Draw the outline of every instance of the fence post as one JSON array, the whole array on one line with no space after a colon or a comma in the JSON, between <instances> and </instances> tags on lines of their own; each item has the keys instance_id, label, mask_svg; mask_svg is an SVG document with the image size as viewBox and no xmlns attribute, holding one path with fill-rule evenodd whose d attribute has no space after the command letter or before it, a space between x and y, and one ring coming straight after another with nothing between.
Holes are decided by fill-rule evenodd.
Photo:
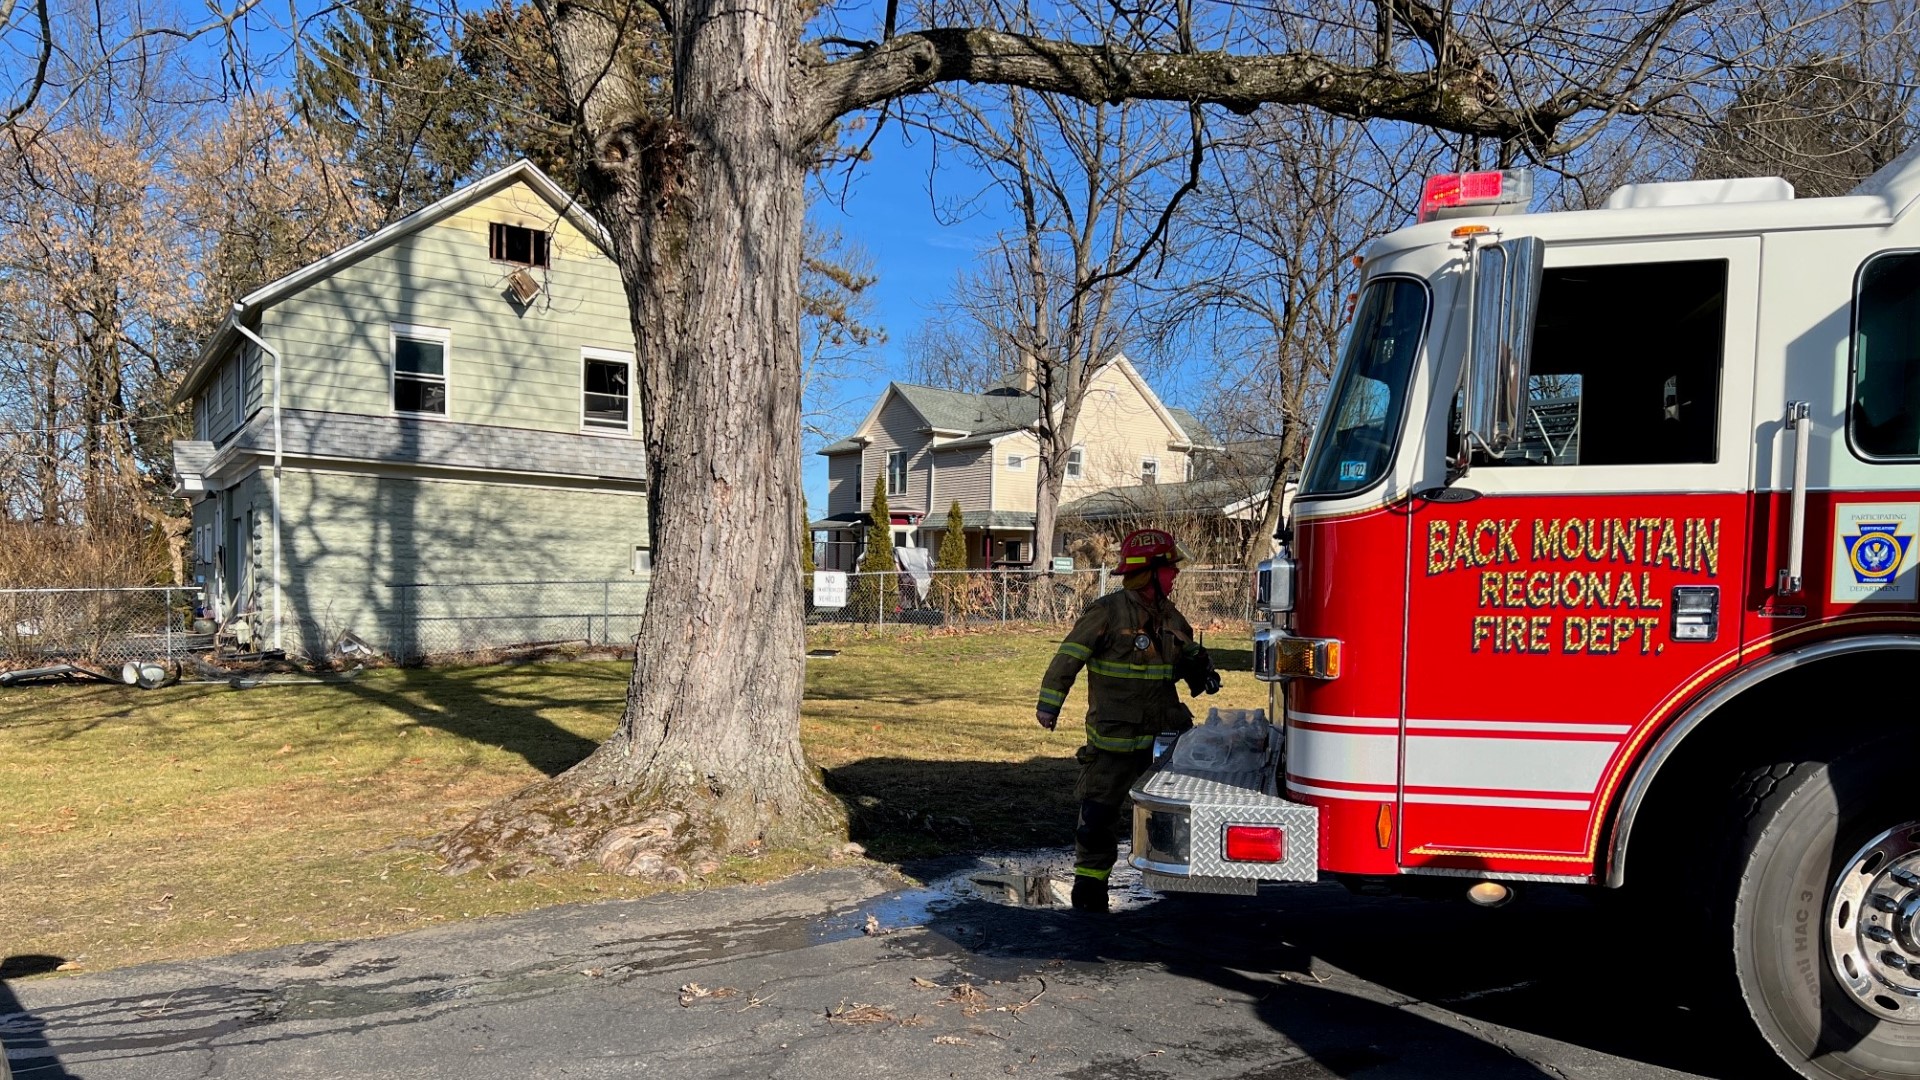
<instances>
[{"instance_id":1,"label":"fence post","mask_svg":"<svg viewBox=\"0 0 1920 1080\"><path fill-rule=\"evenodd\" d=\"M1003 569L996 572L999 586L999 621L1004 624L1008 619L1008 571Z\"/></svg>"},{"instance_id":2,"label":"fence post","mask_svg":"<svg viewBox=\"0 0 1920 1080\"><path fill-rule=\"evenodd\" d=\"M610 582L603 580L602 626L601 645L606 645L610 639L609 621L610 617Z\"/></svg>"},{"instance_id":3,"label":"fence post","mask_svg":"<svg viewBox=\"0 0 1920 1080\"><path fill-rule=\"evenodd\" d=\"M173 658L172 629L172 619L173 613L171 605L172 590L168 589L163 595L163 619L164 629L163 634L165 654L165 660L170 663Z\"/></svg>"}]
</instances>

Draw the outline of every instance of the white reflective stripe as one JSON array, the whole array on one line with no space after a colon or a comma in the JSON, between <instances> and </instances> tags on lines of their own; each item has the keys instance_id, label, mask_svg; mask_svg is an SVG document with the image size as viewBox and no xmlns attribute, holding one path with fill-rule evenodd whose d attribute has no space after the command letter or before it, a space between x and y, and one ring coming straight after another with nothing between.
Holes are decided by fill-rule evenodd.
<instances>
[{"instance_id":1,"label":"white reflective stripe","mask_svg":"<svg viewBox=\"0 0 1920 1080\"><path fill-rule=\"evenodd\" d=\"M1296 722L1353 727L1379 728L1389 731L1397 731L1400 723L1396 718L1354 717L1315 714L1300 712L1288 712L1288 719Z\"/></svg>"},{"instance_id":2,"label":"white reflective stripe","mask_svg":"<svg viewBox=\"0 0 1920 1080\"><path fill-rule=\"evenodd\" d=\"M1407 739L1407 786L1412 787L1491 789L1495 790L1592 794L1618 745L1612 741L1542 740L1411 735Z\"/></svg>"},{"instance_id":3,"label":"white reflective stripe","mask_svg":"<svg viewBox=\"0 0 1920 1080\"><path fill-rule=\"evenodd\" d=\"M1418 794L1410 793L1404 799L1409 804L1467 805L1541 809L1588 810L1591 805L1590 801L1582 799L1530 798L1473 794L1465 795L1435 794Z\"/></svg>"},{"instance_id":4,"label":"white reflective stripe","mask_svg":"<svg viewBox=\"0 0 1920 1080\"><path fill-rule=\"evenodd\" d=\"M1625 735L1632 730L1632 725L1551 722L1409 719L1409 727L1448 729L1474 729L1496 731Z\"/></svg>"},{"instance_id":5,"label":"white reflective stripe","mask_svg":"<svg viewBox=\"0 0 1920 1080\"><path fill-rule=\"evenodd\" d=\"M1399 766L1399 741L1395 738L1382 738L1374 735L1295 728L1289 733L1287 751L1287 770L1306 779L1393 786L1397 781Z\"/></svg>"}]
</instances>

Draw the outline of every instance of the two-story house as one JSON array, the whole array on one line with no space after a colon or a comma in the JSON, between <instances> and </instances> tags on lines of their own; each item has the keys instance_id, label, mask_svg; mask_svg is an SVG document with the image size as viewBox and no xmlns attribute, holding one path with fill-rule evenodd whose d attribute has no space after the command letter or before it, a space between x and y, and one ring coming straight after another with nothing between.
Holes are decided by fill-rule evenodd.
<instances>
[{"instance_id":1,"label":"two-story house","mask_svg":"<svg viewBox=\"0 0 1920 1080\"><path fill-rule=\"evenodd\" d=\"M963 510L971 566L1029 566L1037 561L1033 543L1038 474L1038 399L1018 386L976 394L891 382L854 433L820 451L828 460L828 514L810 525L823 538L820 566L851 570L863 537L873 487L885 477L894 546L940 547L950 506L957 500ZM1117 354L1092 375L1062 482L1061 505L1116 486L1187 481L1191 476L1197 421L1183 410L1166 407L1126 357ZM1054 554L1065 553L1069 537L1057 536Z\"/></svg>"},{"instance_id":2,"label":"two-story house","mask_svg":"<svg viewBox=\"0 0 1920 1080\"><path fill-rule=\"evenodd\" d=\"M634 395L635 347L624 290L601 227L549 178L523 160L241 299L182 381L176 400L191 403L194 437L175 444L176 490L192 501L196 571L223 619L243 615L262 643L318 655L345 630L382 645L415 630L402 624L418 615L414 584L643 579L649 570L644 456ZM544 601L538 585L496 590L495 606L536 610ZM488 618L482 591L472 590L457 618Z\"/></svg>"}]
</instances>

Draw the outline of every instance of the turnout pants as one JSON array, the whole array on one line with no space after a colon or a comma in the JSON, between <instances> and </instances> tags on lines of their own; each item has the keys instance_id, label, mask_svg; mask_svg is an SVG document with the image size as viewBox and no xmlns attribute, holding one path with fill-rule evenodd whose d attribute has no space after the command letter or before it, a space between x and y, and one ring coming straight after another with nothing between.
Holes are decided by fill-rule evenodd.
<instances>
[{"instance_id":1,"label":"turnout pants","mask_svg":"<svg viewBox=\"0 0 1920 1080\"><path fill-rule=\"evenodd\" d=\"M1124 809L1131 787L1152 763L1152 745L1159 731L1133 724L1121 724L1089 718L1088 743L1075 752L1080 768L1075 794L1080 807L1075 837L1075 875L1106 881L1117 859L1118 841L1130 824ZM1168 730L1181 730L1192 725L1191 715L1179 707L1176 715L1169 717Z\"/></svg>"}]
</instances>

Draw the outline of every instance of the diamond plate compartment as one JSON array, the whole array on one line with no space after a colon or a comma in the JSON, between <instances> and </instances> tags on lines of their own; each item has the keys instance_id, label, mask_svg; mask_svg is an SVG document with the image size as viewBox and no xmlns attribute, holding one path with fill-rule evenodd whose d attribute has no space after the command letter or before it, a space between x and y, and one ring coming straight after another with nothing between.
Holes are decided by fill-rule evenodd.
<instances>
[{"instance_id":1,"label":"diamond plate compartment","mask_svg":"<svg viewBox=\"0 0 1920 1080\"><path fill-rule=\"evenodd\" d=\"M1172 769L1167 758L1158 763L1135 785L1132 865L1157 879L1233 881L1313 881L1317 879L1317 808L1289 801L1277 794L1278 739L1267 768L1239 773L1218 773ZM1278 825L1286 832L1286 857L1279 863L1230 862L1223 857L1224 831L1228 824ZM1177 891L1214 891L1181 885L1168 888Z\"/></svg>"},{"instance_id":2,"label":"diamond plate compartment","mask_svg":"<svg viewBox=\"0 0 1920 1080\"><path fill-rule=\"evenodd\" d=\"M1190 873L1196 876L1281 881L1313 881L1317 879L1317 810L1313 807L1275 799L1268 805L1200 803L1191 807L1191 835ZM1285 857L1280 863L1252 863L1227 861L1223 855L1224 833L1229 824L1281 826L1285 835Z\"/></svg>"}]
</instances>

